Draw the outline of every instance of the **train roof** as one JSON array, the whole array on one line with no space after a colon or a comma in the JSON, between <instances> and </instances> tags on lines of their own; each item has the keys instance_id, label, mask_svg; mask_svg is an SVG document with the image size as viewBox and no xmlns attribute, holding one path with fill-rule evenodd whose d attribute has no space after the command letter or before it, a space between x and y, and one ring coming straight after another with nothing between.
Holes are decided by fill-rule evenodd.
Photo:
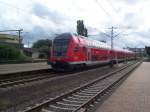
<instances>
[{"instance_id":1,"label":"train roof","mask_svg":"<svg viewBox=\"0 0 150 112\"><path fill-rule=\"evenodd\" d=\"M87 41L88 39L88 45L92 47L97 47L105 49L111 49L111 46L103 42L101 42L97 40L91 39L93 38L89 38L82 36L79 37L86 39ZM125 49L120 48L118 47L114 47L114 50L122 52L134 53L132 51Z\"/></svg>"},{"instance_id":2,"label":"train roof","mask_svg":"<svg viewBox=\"0 0 150 112\"><path fill-rule=\"evenodd\" d=\"M54 38L57 39L67 39L72 38L72 34L70 33L63 33L58 35Z\"/></svg>"},{"instance_id":3,"label":"train roof","mask_svg":"<svg viewBox=\"0 0 150 112\"><path fill-rule=\"evenodd\" d=\"M66 32L68 33L63 33L55 37L55 39L69 39L73 37L78 37L79 39L83 39L85 43L86 43L88 47L94 47L106 49L111 49L111 46L105 43L101 42L97 40L95 40L91 38L89 38L75 34L70 33ZM114 50L122 52L134 53L132 51L125 49L120 48L118 47L114 47Z\"/></svg>"}]
</instances>

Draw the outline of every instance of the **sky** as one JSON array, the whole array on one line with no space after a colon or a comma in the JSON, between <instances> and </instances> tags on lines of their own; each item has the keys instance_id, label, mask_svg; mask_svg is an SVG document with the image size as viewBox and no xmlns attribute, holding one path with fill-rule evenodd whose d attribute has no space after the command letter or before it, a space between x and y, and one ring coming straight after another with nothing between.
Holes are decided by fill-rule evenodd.
<instances>
[{"instance_id":1,"label":"sky","mask_svg":"<svg viewBox=\"0 0 150 112\"><path fill-rule=\"evenodd\" d=\"M26 46L28 44L31 46L33 42L37 41L39 39L44 39L48 38L51 39L55 37L55 35L66 32L76 33L76 20L84 20L85 25L88 30L89 38L93 38L99 40L105 40L110 45L110 37L107 37L104 33L110 36L111 29L109 29L113 26L115 27L114 31L114 35L119 35L114 38L114 45L120 47L134 47L138 48L148 46L150 46L150 12L149 14L150 8L150 0L0 0L0 30L23 29L22 38L23 36L23 42Z\"/></svg>"}]
</instances>

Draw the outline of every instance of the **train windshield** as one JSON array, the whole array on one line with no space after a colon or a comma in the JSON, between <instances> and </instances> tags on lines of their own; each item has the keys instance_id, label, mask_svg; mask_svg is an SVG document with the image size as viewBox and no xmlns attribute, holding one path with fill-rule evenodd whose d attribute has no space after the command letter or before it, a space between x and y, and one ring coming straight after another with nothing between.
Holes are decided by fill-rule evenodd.
<instances>
[{"instance_id":1,"label":"train windshield","mask_svg":"<svg viewBox=\"0 0 150 112\"><path fill-rule=\"evenodd\" d=\"M62 35L61 35L55 38L53 44L54 56L61 56L61 57L66 55L67 50L70 39L69 37L72 36L68 34L64 34Z\"/></svg>"}]
</instances>

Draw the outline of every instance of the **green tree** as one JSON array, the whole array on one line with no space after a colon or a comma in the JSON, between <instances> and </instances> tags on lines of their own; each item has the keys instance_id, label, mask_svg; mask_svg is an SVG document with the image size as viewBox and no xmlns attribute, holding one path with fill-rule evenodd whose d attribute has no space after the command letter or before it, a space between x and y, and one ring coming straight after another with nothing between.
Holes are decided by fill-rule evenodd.
<instances>
[{"instance_id":1,"label":"green tree","mask_svg":"<svg viewBox=\"0 0 150 112\"><path fill-rule=\"evenodd\" d=\"M78 20L77 23L77 31L78 35L80 35L84 36L84 25L83 20Z\"/></svg>"},{"instance_id":2,"label":"green tree","mask_svg":"<svg viewBox=\"0 0 150 112\"><path fill-rule=\"evenodd\" d=\"M87 37L88 36L88 32L86 26L85 28L83 20L77 20L77 34L80 35Z\"/></svg>"},{"instance_id":3,"label":"green tree","mask_svg":"<svg viewBox=\"0 0 150 112\"><path fill-rule=\"evenodd\" d=\"M45 58L48 57L51 45L52 45L52 41L48 39L44 39L46 40L42 39L40 40L39 40L33 44L32 48L37 49L40 53L46 55L44 56Z\"/></svg>"},{"instance_id":4,"label":"green tree","mask_svg":"<svg viewBox=\"0 0 150 112\"><path fill-rule=\"evenodd\" d=\"M32 48L39 48L46 47L50 47L52 42L51 40L47 39L43 40L45 39L40 39L42 40L39 40L34 43Z\"/></svg>"},{"instance_id":5,"label":"green tree","mask_svg":"<svg viewBox=\"0 0 150 112\"><path fill-rule=\"evenodd\" d=\"M6 60L21 60L25 58L26 57L22 55L24 54L21 54L20 50L15 47L11 45L9 45L1 44L0 47L0 59L1 61Z\"/></svg>"},{"instance_id":6,"label":"green tree","mask_svg":"<svg viewBox=\"0 0 150 112\"><path fill-rule=\"evenodd\" d=\"M84 36L87 37L88 37L88 33L87 28L84 28Z\"/></svg>"}]
</instances>

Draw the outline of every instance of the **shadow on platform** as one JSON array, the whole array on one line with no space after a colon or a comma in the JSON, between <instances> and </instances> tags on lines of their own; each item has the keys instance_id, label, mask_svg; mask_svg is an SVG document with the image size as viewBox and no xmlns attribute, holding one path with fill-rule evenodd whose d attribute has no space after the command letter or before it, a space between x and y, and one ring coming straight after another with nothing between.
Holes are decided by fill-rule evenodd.
<instances>
[{"instance_id":1,"label":"shadow on platform","mask_svg":"<svg viewBox=\"0 0 150 112\"><path fill-rule=\"evenodd\" d=\"M144 59L144 62L150 62L150 58L146 58L148 59Z\"/></svg>"}]
</instances>

